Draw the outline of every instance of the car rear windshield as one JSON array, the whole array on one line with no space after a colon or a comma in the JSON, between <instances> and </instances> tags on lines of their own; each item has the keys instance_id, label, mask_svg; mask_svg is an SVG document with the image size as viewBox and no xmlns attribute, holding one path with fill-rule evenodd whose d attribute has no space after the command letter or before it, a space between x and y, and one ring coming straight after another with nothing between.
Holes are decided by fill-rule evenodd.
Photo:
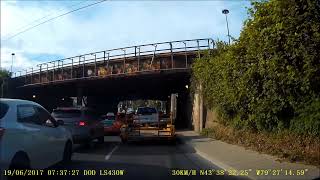
<instances>
[{"instance_id":1,"label":"car rear windshield","mask_svg":"<svg viewBox=\"0 0 320 180\"><path fill-rule=\"evenodd\" d=\"M156 113L156 109L154 108L144 107L146 108L138 108L137 114L141 114L144 115L145 114L149 114Z\"/></svg>"},{"instance_id":2,"label":"car rear windshield","mask_svg":"<svg viewBox=\"0 0 320 180\"><path fill-rule=\"evenodd\" d=\"M57 110L53 110L53 114L52 115L56 118L68 118L79 117L81 116L81 112L80 110L76 110L72 109L68 110L56 109Z\"/></svg>"},{"instance_id":3,"label":"car rear windshield","mask_svg":"<svg viewBox=\"0 0 320 180\"><path fill-rule=\"evenodd\" d=\"M104 119L110 120L114 120L117 118L114 116L107 115L103 115L102 114L101 119L106 120Z\"/></svg>"},{"instance_id":4,"label":"car rear windshield","mask_svg":"<svg viewBox=\"0 0 320 180\"><path fill-rule=\"evenodd\" d=\"M105 119L111 120L115 120L115 116L106 116Z\"/></svg>"},{"instance_id":5,"label":"car rear windshield","mask_svg":"<svg viewBox=\"0 0 320 180\"><path fill-rule=\"evenodd\" d=\"M6 104L0 102L0 119L2 119L5 115L7 112L9 108L10 107Z\"/></svg>"}]
</instances>

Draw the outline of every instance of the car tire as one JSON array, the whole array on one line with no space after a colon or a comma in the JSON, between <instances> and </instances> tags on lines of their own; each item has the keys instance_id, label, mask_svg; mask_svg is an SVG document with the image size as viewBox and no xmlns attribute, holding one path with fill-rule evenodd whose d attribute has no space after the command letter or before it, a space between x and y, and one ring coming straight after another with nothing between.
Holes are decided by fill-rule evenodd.
<instances>
[{"instance_id":1,"label":"car tire","mask_svg":"<svg viewBox=\"0 0 320 180\"><path fill-rule=\"evenodd\" d=\"M90 140L89 140L84 143L84 147L89 149L93 147L93 142Z\"/></svg>"},{"instance_id":2,"label":"car tire","mask_svg":"<svg viewBox=\"0 0 320 180\"><path fill-rule=\"evenodd\" d=\"M170 140L169 143L171 146L175 146L176 144L176 140Z\"/></svg>"},{"instance_id":3,"label":"car tire","mask_svg":"<svg viewBox=\"0 0 320 180\"><path fill-rule=\"evenodd\" d=\"M128 139L121 136L120 136L122 144L123 142L125 145L128 141Z\"/></svg>"},{"instance_id":4,"label":"car tire","mask_svg":"<svg viewBox=\"0 0 320 180\"><path fill-rule=\"evenodd\" d=\"M9 169L29 169L31 168L30 161L27 155L23 152L18 152L14 157L11 162L11 163L9 167Z\"/></svg>"},{"instance_id":5,"label":"car tire","mask_svg":"<svg viewBox=\"0 0 320 180\"><path fill-rule=\"evenodd\" d=\"M65 146L63 155L63 159L62 161L63 163L67 163L71 162L72 154L72 143L69 141L68 141Z\"/></svg>"},{"instance_id":6,"label":"car tire","mask_svg":"<svg viewBox=\"0 0 320 180\"><path fill-rule=\"evenodd\" d=\"M99 137L96 139L98 139L98 143L101 144L105 143L104 142L104 136Z\"/></svg>"},{"instance_id":7,"label":"car tire","mask_svg":"<svg viewBox=\"0 0 320 180\"><path fill-rule=\"evenodd\" d=\"M31 169L31 165L30 160L27 155L27 154L23 152L19 152L17 153L16 153L11 162L9 166L9 170L13 170L17 169L18 170L22 170ZM21 177L17 176L9 176L8 175L7 180L16 180L23 179L21 175Z\"/></svg>"}]
</instances>

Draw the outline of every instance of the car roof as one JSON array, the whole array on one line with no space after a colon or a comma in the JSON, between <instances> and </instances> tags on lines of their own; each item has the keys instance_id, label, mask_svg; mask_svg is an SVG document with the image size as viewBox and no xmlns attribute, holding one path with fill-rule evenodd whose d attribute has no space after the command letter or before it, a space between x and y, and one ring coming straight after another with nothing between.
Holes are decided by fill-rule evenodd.
<instances>
[{"instance_id":1,"label":"car roof","mask_svg":"<svg viewBox=\"0 0 320 180\"><path fill-rule=\"evenodd\" d=\"M138 107L138 109L141 108L150 108L157 109L154 107L150 107L145 106L141 107Z\"/></svg>"},{"instance_id":2,"label":"car roof","mask_svg":"<svg viewBox=\"0 0 320 180\"><path fill-rule=\"evenodd\" d=\"M53 110L91 110L91 108L85 107L57 107L57 108Z\"/></svg>"},{"instance_id":3,"label":"car roof","mask_svg":"<svg viewBox=\"0 0 320 180\"><path fill-rule=\"evenodd\" d=\"M23 104L27 104L40 105L32 101L19 99L14 99L4 98L0 98L0 102L2 102L8 105L14 105Z\"/></svg>"}]
</instances>

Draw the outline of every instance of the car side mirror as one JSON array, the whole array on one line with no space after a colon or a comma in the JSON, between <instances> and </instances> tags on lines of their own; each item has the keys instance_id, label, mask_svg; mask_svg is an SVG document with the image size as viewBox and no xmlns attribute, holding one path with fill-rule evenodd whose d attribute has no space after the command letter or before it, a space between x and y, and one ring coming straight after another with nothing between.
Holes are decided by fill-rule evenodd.
<instances>
[{"instance_id":1,"label":"car side mirror","mask_svg":"<svg viewBox=\"0 0 320 180\"><path fill-rule=\"evenodd\" d=\"M57 120L57 124L60 126L64 125L64 121L60 120Z\"/></svg>"}]
</instances>

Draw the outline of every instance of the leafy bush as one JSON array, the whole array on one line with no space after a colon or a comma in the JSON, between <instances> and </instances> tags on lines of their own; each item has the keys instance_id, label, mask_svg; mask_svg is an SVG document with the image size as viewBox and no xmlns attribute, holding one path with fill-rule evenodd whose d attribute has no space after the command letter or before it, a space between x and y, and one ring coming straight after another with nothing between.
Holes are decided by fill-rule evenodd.
<instances>
[{"instance_id":1,"label":"leafy bush","mask_svg":"<svg viewBox=\"0 0 320 180\"><path fill-rule=\"evenodd\" d=\"M289 129L298 133L319 135L320 129L319 107L320 89L320 17L320 2L308 0L272 0L266 1L252 2L252 7L248 10L249 17L245 24L238 40L231 45L221 42L216 42L216 50L211 53L205 53L203 57L196 60L193 66L193 83L204 85L202 90L207 105L218 110L223 120L237 128L246 128L261 131L277 131L285 129Z\"/></svg>"},{"instance_id":2,"label":"leafy bush","mask_svg":"<svg viewBox=\"0 0 320 180\"><path fill-rule=\"evenodd\" d=\"M6 81L9 77L10 79L10 74L11 76L10 72L4 69L0 69L0 98L3 97L4 97L4 95L9 91L6 91L5 85L6 87L8 83Z\"/></svg>"},{"instance_id":3,"label":"leafy bush","mask_svg":"<svg viewBox=\"0 0 320 180\"><path fill-rule=\"evenodd\" d=\"M309 134L313 135L317 135L319 134L320 126L320 120L319 122L320 116L320 99L316 97L316 99L310 101L303 104L302 108L297 110L298 112L298 116L294 118L291 122L291 127L290 125L291 130L301 134L305 132L309 132Z\"/></svg>"},{"instance_id":4,"label":"leafy bush","mask_svg":"<svg viewBox=\"0 0 320 180\"><path fill-rule=\"evenodd\" d=\"M0 68L0 78L6 78L10 77L10 72L5 69L3 69L1 70Z\"/></svg>"}]
</instances>

